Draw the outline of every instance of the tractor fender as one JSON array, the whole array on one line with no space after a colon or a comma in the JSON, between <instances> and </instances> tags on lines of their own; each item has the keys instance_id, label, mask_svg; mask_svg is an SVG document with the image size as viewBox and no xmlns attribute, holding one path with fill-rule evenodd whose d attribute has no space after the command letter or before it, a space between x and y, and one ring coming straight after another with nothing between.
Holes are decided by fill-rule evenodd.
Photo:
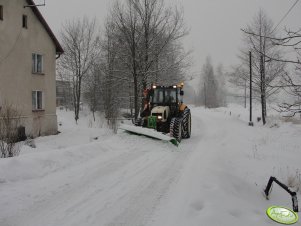
<instances>
[{"instance_id":1,"label":"tractor fender","mask_svg":"<svg viewBox=\"0 0 301 226\"><path fill-rule=\"evenodd\" d=\"M183 112L187 107L188 106L182 103L180 106L180 110L179 108L180 112Z\"/></svg>"}]
</instances>

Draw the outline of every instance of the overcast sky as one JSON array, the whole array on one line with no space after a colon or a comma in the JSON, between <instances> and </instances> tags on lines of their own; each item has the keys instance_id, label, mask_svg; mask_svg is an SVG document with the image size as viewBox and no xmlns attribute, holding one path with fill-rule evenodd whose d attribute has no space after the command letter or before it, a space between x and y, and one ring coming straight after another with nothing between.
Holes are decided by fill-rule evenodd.
<instances>
[{"instance_id":1,"label":"overcast sky","mask_svg":"<svg viewBox=\"0 0 301 226\"><path fill-rule=\"evenodd\" d=\"M276 25L293 4L296 0L167 0L167 3L178 4L182 5L184 9L186 24L190 31L189 35L184 40L184 44L187 50L194 50L192 55L194 63L193 69L194 73L200 70L203 63L207 55L210 55L215 65L221 63L227 67L238 62L237 57L238 50L241 45L241 33L240 29L244 27L249 23L261 7ZM63 23L67 20L82 16L97 17L101 26L107 14L113 0L46 0L46 7L39 7L42 13L52 29L59 39L59 32ZM291 28L301 28L301 0L278 28L280 32L284 26ZM35 0L36 4L44 0Z\"/></svg>"}]
</instances>

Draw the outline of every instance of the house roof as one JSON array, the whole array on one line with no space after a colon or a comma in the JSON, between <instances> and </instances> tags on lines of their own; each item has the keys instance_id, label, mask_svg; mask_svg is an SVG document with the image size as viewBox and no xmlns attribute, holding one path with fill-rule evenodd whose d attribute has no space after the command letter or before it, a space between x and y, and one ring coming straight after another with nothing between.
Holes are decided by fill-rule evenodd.
<instances>
[{"instance_id":1,"label":"house roof","mask_svg":"<svg viewBox=\"0 0 301 226\"><path fill-rule=\"evenodd\" d=\"M53 41L56 47L56 53L61 54L65 51L63 49L62 47L57 39L49 26L39 10L35 4L33 0L26 0L28 4L32 6L31 8L33 12L37 17L42 24L46 31Z\"/></svg>"}]
</instances>

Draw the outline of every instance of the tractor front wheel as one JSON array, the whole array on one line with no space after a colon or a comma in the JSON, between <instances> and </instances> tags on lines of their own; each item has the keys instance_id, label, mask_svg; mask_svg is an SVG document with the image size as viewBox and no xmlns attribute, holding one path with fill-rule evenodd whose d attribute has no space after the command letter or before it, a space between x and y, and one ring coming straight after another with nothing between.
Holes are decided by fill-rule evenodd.
<instances>
[{"instance_id":1,"label":"tractor front wheel","mask_svg":"<svg viewBox=\"0 0 301 226\"><path fill-rule=\"evenodd\" d=\"M171 119L170 128L170 136L175 138L178 142L181 142L182 134L182 118L173 118Z\"/></svg>"},{"instance_id":2,"label":"tractor front wheel","mask_svg":"<svg viewBox=\"0 0 301 226\"><path fill-rule=\"evenodd\" d=\"M182 130L182 138L190 138L191 134L191 114L190 109L186 108L183 113L183 119L182 123L183 121Z\"/></svg>"}]
</instances>

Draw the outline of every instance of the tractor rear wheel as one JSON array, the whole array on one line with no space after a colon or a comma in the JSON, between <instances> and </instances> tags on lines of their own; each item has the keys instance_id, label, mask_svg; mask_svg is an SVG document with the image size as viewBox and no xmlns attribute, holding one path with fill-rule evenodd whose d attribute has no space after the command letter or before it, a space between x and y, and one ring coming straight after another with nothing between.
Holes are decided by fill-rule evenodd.
<instances>
[{"instance_id":1,"label":"tractor rear wheel","mask_svg":"<svg viewBox=\"0 0 301 226\"><path fill-rule=\"evenodd\" d=\"M172 118L170 124L170 136L175 138L178 142L181 142L182 134L182 118Z\"/></svg>"},{"instance_id":2,"label":"tractor rear wheel","mask_svg":"<svg viewBox=\"0 0 301 226\"><path fill-rule=\"evenodd\" d=\"M189 108L186 108L183 113L182 130L182 138L190 138L191 134L191 113Z\"/></svg>"}]
</instances>

